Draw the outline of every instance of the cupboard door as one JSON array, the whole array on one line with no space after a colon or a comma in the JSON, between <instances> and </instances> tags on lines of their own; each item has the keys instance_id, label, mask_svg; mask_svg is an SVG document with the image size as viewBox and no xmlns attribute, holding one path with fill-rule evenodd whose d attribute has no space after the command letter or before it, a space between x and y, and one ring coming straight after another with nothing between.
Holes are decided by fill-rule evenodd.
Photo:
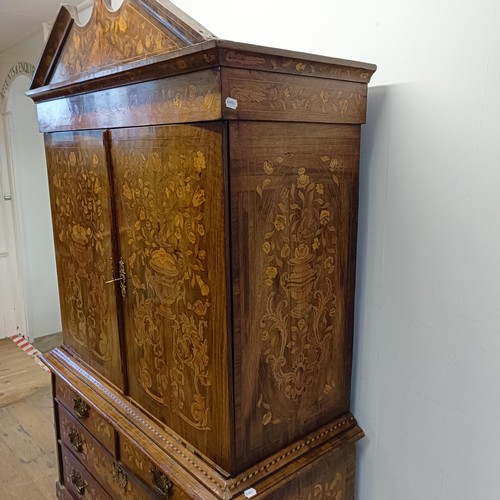
<instances>
[{"instance_id":1,"label":"cupboard door","mask_svg":"<svg viewBox=\"0 0 500 500\"><path fill-rule=\"evenodd\" d=\"M112 210L109 177L103 131L98 131L47 133L45 139L56 255L64 343L72 349L87 363L118 387L122 387L123 381L120 355L115 286L105 282L113 278Z\"/></svg>"},{"instance_id":2,"label":"cupboard door","mask_svg":"<svg viewBox=\"0 0 500 500\"><path fill-rule=\"evenodd\" d=\"M180 125L111 130L111 148L121 255L125 263L127 278L127 295L124 305L124 318L129 395L138 404L222 467L228 467L229 439L228 353L226 319L226 242L224 233L223 143L225 127L220 123L194 125Z\"/></svg>"},{"instance_id":3,"label":"cupboard door","mask_svg":"<svg viewBox=\"0 0 500 500\"><path fill-rule=\"evenodd\" d=\"M236 459L240 470L334 419L348 410L350 382L357 203L359 126L250 122L230 124L231 229L235 387L242 389L235 392Z\"/></svg>"}]
</instances>

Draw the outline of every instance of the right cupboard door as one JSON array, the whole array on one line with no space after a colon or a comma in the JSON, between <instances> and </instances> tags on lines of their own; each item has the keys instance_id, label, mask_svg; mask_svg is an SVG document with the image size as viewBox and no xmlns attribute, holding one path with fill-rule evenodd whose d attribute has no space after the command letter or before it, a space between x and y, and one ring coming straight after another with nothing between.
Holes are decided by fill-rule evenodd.
<instances>
[{"instance_id":1,"label":"right cupboard door","mask_svg":"<svg viewBox=\"0 0 500 500\"><path fill-rule=\"evenodd\" d=\"M226 239L224 233L224 160L223 149L226 127L221 123L193 125L178 125L111 130L111 146L120 252L127 272L127 292L124 304L124 321L129 395L139 405L182 437L221 467L229 468L230 430L226 288Z\"/></svg>"}]
</instances>

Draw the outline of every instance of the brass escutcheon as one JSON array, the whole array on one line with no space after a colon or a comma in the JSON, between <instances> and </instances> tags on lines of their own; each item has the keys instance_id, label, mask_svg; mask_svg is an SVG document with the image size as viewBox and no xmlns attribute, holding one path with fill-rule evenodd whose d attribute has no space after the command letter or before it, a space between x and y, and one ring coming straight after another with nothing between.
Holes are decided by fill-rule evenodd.
<instances>
[{"instance_id":1,"label":"brass escutcheon","mask_svg":"<svg viewBox=\"0 0 500 500\"><path fill-rule=\"evenodd\" d=\"M127 476L121 467L121 466L114 462L112 468L112 474L113 480L123 492L125 492L127 486L128 480Z\"/></svg>"},{"instance_id":2,"label":"brass escutcheon","mask_svg":"<svg viewBox=\"0 0 500 500\"><path fill-rule=\"evenodd\" d=\"M152 477L152 482L153 488L156 494L159 498L168 499L169 494L172 487L172 483L158 468L154 466L150 470Z\"/></svg>"},{"instance_id":3,"label":"brass escutcheon","mask_svg":"<svg viewBox=\"0 0 500 500\"><path fill-rule=\"evenodd\" d=\"M73 398L73 407L75 411L78 418L83 419L88 418L90 409L88 405L80 396L77 396Z\"/></svg>"},{"instance_id":4,"label":"brass escutcheon","mask_svg":"<svg viewBox=\"0 0 500 500\"><path fill-rule=\"evenodd\" d=\"M80 473L75 469L74 468L70 475L70 478L72 483L75 487L77 491L80 495L84 495L86 487L86 483Z\"/></svg>"},{"instance_id":5,"label":"brass escutcheon","mask_svg":"<svg viewBox=\"0 0 500 500\"><path fill-rule=\"evenodd\" d=\"M83 451L83 439L81 435L77 429L73 428L68 434L68 437L75 451L79 452L79 453Z\"/></svg>"},{"instance_id":6,"label":"brass escutcheon","mask_svg":"<svg viewBox=\"0 0 500 500\"><path fill-rule=\"evenodd\" d=\"M117 282L121 282L119 284L122 297L124 300L126 297L126 281L127 279L125 269L125 264L123 260L124 259L120 259L119 264L119 277L115 278L105 281L105 284L109 284Z\"/></svg>"}]
</instances>

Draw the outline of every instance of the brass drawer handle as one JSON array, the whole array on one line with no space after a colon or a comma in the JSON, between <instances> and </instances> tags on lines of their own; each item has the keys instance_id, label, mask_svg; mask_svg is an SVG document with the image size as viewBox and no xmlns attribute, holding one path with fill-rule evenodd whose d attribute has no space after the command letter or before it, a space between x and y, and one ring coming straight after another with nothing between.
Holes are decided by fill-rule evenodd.
<instances>
[{"instance_id":1,"label":"brass drawer handle","mask_svg":"<svg viewBox=\"0 0 500 500\"><path fill-rule=\"evenodd\" d=\"M160 498L168 499L169 493L173 486L171 482L157 467L154 467L149 470L152 476L152 482L153 488L157 496Z\"/></svg>"},{"instance_id":2,"label":"brass drawer handle","mask_svg":"<svg viewBox=\"0 0 500 500\"><path fill-rule=\"evenodd\" d=\"M68 433L68 437L69 439L71 444L75 450L76 452L81 453L83 450L83 440L82 436L78 431L78 430L74 428Z\"/></svg>"},{"instance_id":3,"label":"brass drawer handle","mask_svg":"<svg viewBox=\"0 0 500 500\"><path fill-rule=\"evenodd\" d=\"M127 486L128 480L127 476L121 467L121 466L114 462L112 468L112 474L113 480L123 492L125 492Z\"/></svg>"},{"instance_id":4,"label":"brass drawer handle","mask_svg":"<svg viewBox=\"0 0 500 500\"><path fill-rule=\"evenodd\" d=\"M78 418L83 419L87 418L89 415L90 409L88 405L80 396L77 396L73 398L73 405L74 411L75 411Z\"/></svg>"},{"instance_id":5,"label":"brass drawer handle","mask_svg":"<svg viewBox=\"0 0 500 500\"><path fill-rule=\"evenodd\" d=\"M78 493L78 494L83 495L85 492L86 487L86 483L80 473L75 469L74 468L70 475L70 478L72 483L75 487Z\"/></svg>"}]
</instances>

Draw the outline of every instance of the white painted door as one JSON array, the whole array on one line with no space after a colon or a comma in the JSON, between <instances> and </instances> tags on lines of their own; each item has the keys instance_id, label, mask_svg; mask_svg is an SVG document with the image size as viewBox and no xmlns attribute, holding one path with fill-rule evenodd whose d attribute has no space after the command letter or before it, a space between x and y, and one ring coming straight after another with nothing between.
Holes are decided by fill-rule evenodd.
<instances>
[{"instance_id":1,"label":"white painted door","mask_svg":"<svg viewBox=\"0 0 500 500\"><path fill-rule=\"evenodd\" d=\"M0 159L0 338L11 336L18 333L25 334L24 314L20 286L18 282L18 274L16 254L11 192L7 166L6 148L2 148ZM4 123L0 121L0 129L3 129ZM1 133L0 137L5 137Z\"/></svg>"}]
</instances>

